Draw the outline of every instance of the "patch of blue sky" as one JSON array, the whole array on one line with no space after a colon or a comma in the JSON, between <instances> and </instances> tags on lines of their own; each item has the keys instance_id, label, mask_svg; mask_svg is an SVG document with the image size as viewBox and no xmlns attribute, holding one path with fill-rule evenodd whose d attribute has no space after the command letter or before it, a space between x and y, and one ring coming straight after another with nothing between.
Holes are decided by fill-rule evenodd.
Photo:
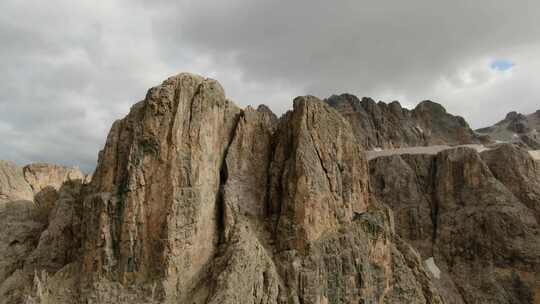
<instances>
[{"instance_id":1,"label":"patch of blue sky","mask_svg":"<svg viewBox=\"0 0 540 304\"><path fill-rule=\"evenodd\" d=\"M498 60L494 60L490 65L490 68L493 70L502 72L510 70L515 64L515 63L509 60L505 59L496 59Z\"/></svg>"}]
</instances>

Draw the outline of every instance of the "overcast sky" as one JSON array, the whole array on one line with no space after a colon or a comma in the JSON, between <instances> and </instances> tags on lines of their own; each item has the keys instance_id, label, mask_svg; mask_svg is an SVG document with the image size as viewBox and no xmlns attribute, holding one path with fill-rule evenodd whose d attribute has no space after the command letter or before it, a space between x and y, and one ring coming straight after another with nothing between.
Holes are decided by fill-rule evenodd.
<instances>
[{"instance_id":1,"label":"overcast sky","mask_svg":"<svg viewBox=\"0 0 540 304\"><path fill-rule=\"evenodd\" d=\"M265 103L278 113L288 110L295 95L309 94L325 97L335 93L347 92L386 101L398 100L410 108L425 98L442 104L451 112L465 117L474 128L498 122L509 111L534 112L540 105L540 1L460 0L377 0L314 0L280 1L228 0L224 1L58 0L37 1L0 0L0 158L24 163L42 161L78 166L88 171L92 169L112 122L126 114L132 104L144 98L147 89L170 76L186 70L219 80L232 100L242 106Z\"/></svg>"}]
</instances>

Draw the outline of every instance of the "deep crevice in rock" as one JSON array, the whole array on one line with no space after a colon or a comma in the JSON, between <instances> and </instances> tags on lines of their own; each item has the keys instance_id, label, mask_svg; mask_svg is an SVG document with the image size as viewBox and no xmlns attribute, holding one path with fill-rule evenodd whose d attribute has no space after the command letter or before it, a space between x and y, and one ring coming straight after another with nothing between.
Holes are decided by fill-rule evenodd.
<instances>
[{"instance_id":1,"label":"deep crevice in rock","mask_svg":"<svg viewBox=\"0 0 540 304\"><path fill-rule=\"evenodd\" d=\"M226 147L223 156L222 162L220 167L219 176L219 187L216 199L216 208L217 230L219 234L219 244L223 243L225 239L225 206L224 196L225 186L227 183L229 175L227 164L227 158L229 150L236 136L240 121L244 116L244 112L243 110L236 115L234 125Z\"/></svg>"}]
</instances>

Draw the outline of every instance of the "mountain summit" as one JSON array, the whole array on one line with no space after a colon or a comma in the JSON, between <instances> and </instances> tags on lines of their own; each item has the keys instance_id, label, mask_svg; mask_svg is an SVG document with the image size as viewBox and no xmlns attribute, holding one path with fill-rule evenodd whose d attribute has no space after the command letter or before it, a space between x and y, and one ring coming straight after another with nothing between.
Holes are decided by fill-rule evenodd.
<instances>
[{"instance_id":1,"label":"mountain summit","mask_svg":"<svg viewBox=\"0 0 540 304\"><path fill-rule=\"evenodd\" d=\"M535 162L526 151L511 145L481 153L471 148L449 148L435 155L422 154L413 156L389 155L368 159L365 149L421 145L481 143L462 118L450 115L438 104L425 101L412 111L401 109L398 103L376 104L368 100L358 102L347 94L322 101L312 96L296 97L293 109L278 119L266 106L242 109L227 99L219 82L184 72L149 90L144 100L134 105L127 116L113 124L91 180L66 168L31 166L24 169L8 163L0 163L0 217L7 227L0 235L0 303L190 303L312 304L341 303L531 303L537 298L540 251L536 185L540 185ZM512 175L506 174L499 161L512 166Z\"/></svg>"}]
</instances>

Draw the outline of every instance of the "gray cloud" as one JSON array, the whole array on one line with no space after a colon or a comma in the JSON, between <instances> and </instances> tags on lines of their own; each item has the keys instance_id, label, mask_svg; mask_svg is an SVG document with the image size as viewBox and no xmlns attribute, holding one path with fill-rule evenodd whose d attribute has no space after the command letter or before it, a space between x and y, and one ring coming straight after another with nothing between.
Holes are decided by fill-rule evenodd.
<instances>
[{"instance_id":1,"label":"gray cloud","mask_svg":"<svg viewBox=\"0 0 540 304\"><path fill-rule=\"evenodd\" d=\"M81 166L87 170L92 168L112 121L123 116L132 104L143 98L147 88L180 71L191 71L218 79L231 97L241 105L267 103L277 112L288 110L293 96L308 93L324 97L334 93L347 92L389 100L398 99L410 107L424 98L442 102L450 111L465 116L475 127L492 123L511 110L531 112L540 107L538 81L540 38L540 3L536 1L459 0L455 1L412 0L408 1L333 1L312 0L282 1L275 0L181 1L163 0L150 2L120 0L107 2L55 0L49 2L5 0L0 3L0 38L3 42L0 48L0 158L21 162L48 161ZM490 61L501 58L511 60L517 64L512 70L504 72L489 70Z\"/></svg>"}]
</instances>

